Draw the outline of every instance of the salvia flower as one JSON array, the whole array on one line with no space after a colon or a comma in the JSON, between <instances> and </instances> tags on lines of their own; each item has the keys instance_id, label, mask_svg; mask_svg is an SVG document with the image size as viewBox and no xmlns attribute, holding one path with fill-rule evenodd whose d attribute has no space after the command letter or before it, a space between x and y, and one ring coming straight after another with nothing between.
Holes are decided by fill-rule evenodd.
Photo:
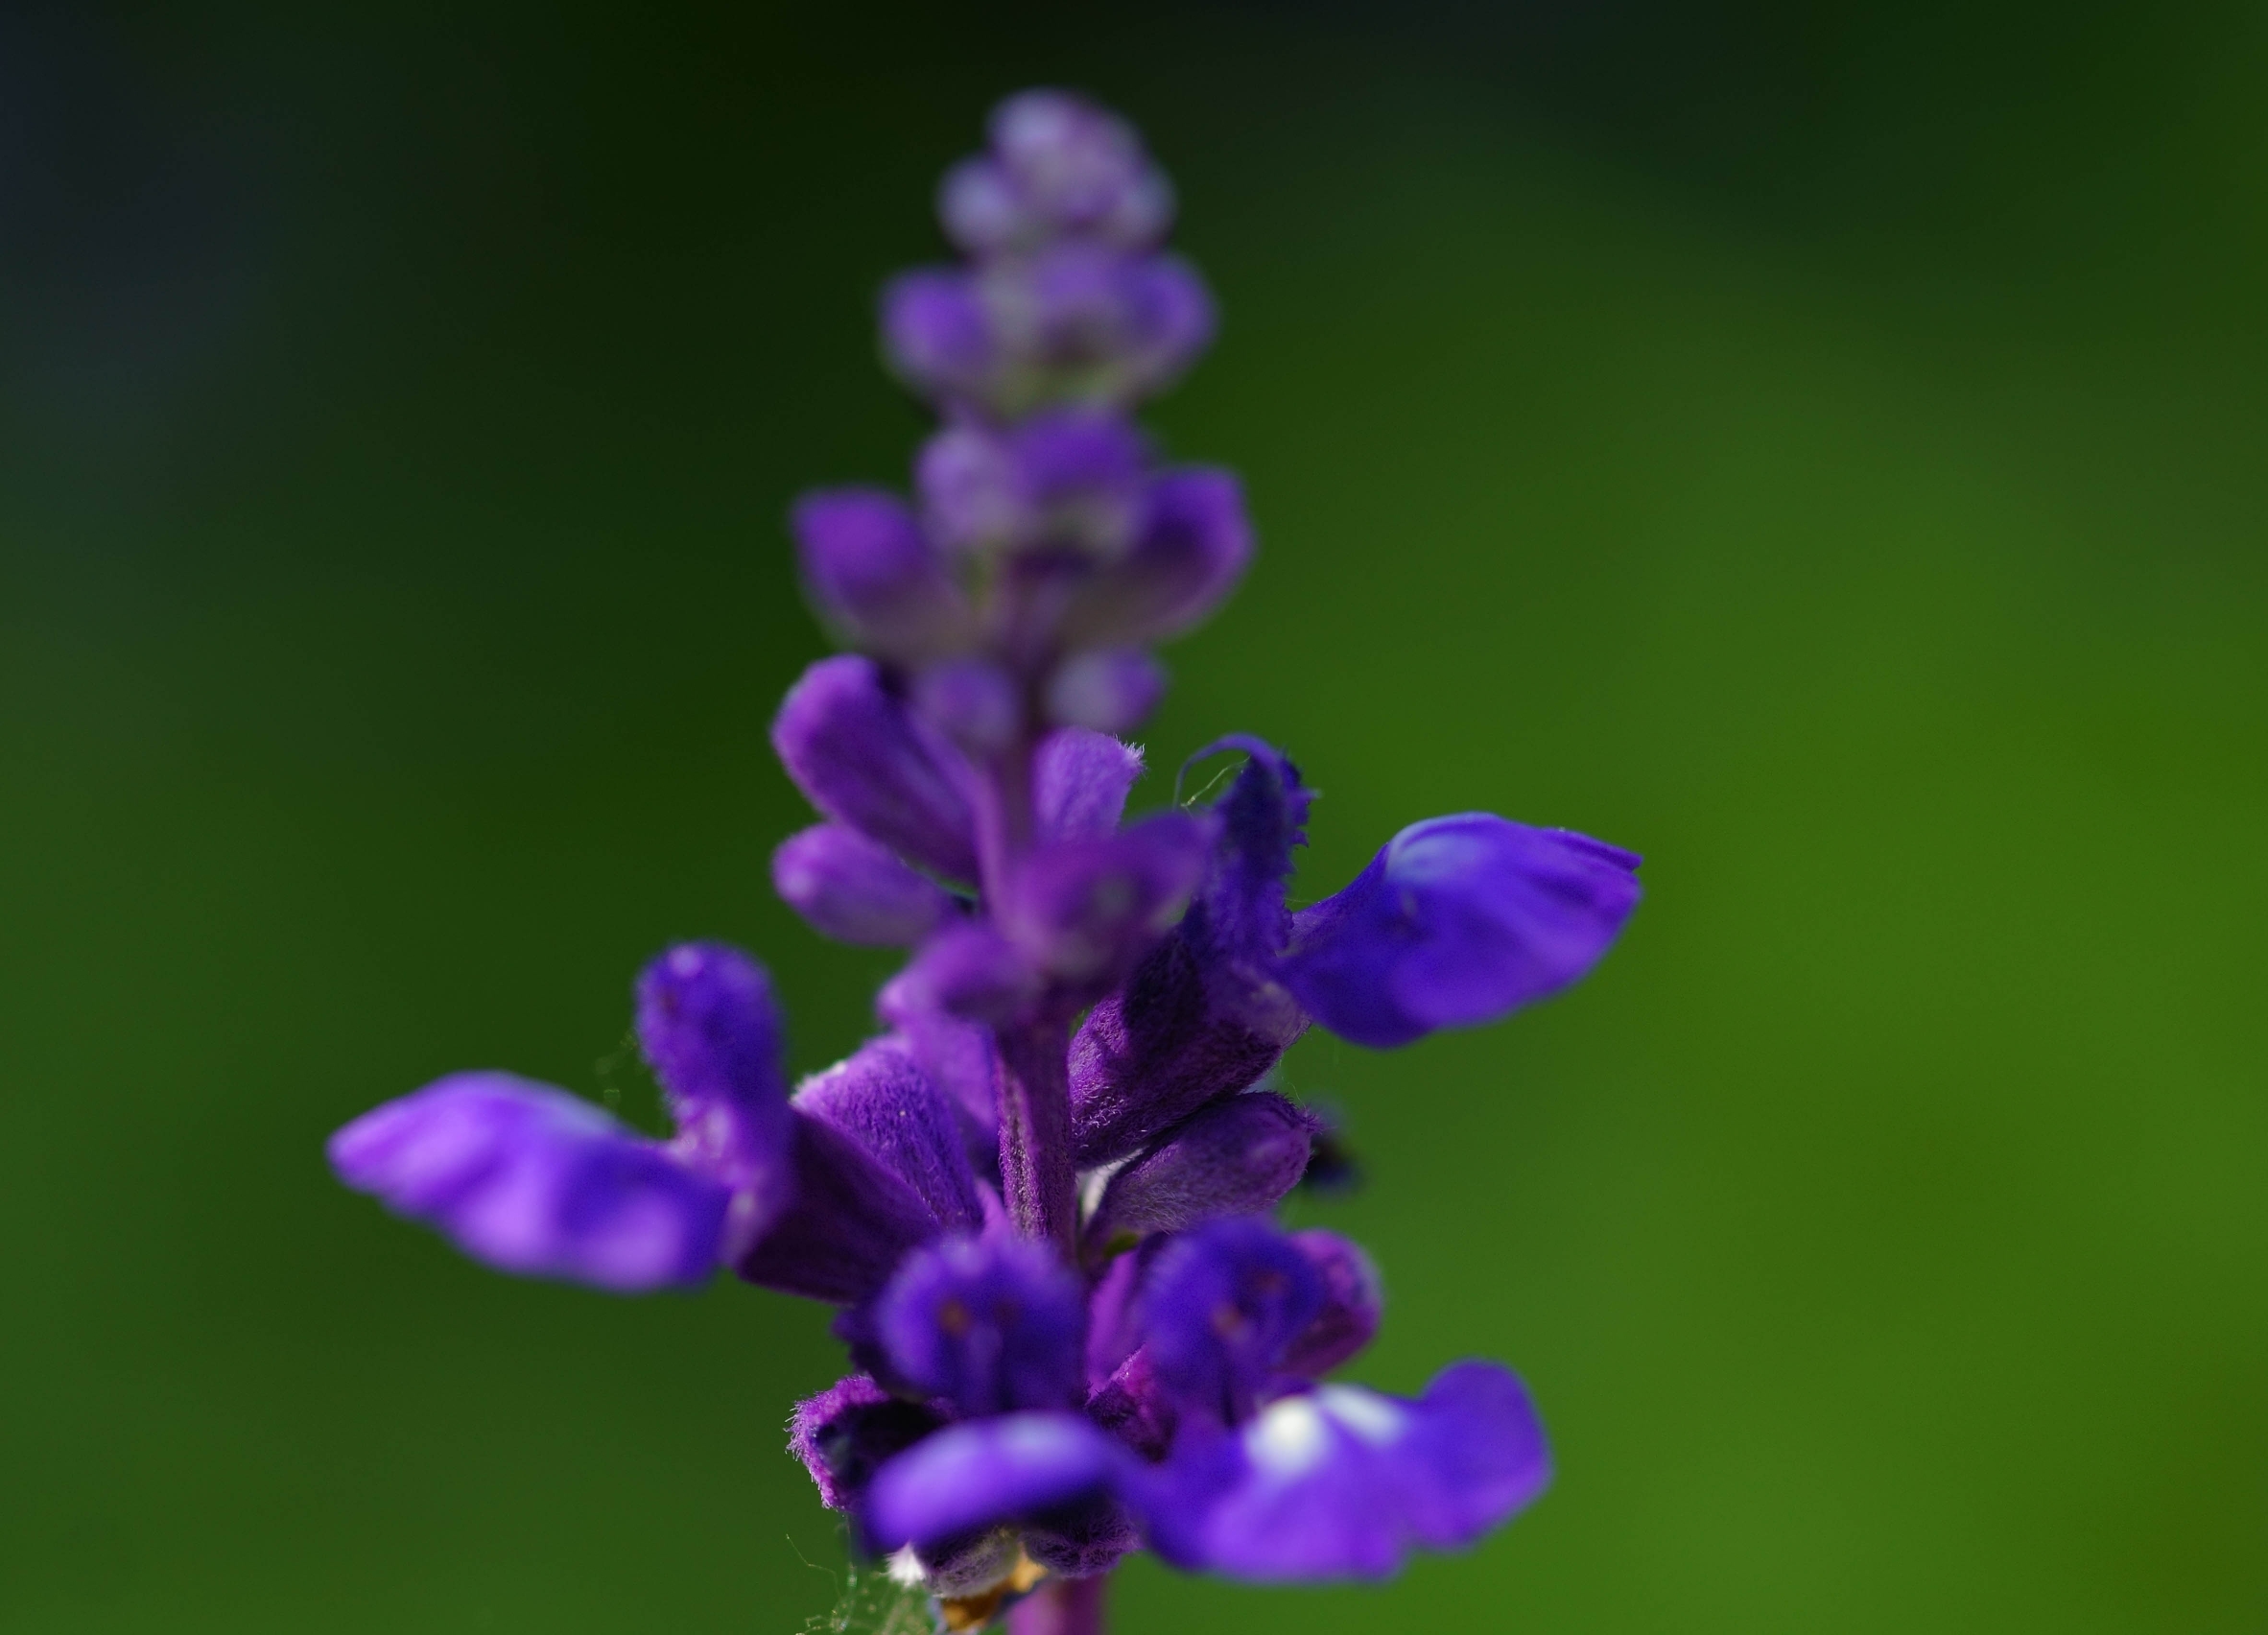
<instances>
[{"instance_id":1,"label":"salvia flower","mask_svg":"<svg viewBox=\"0 0 2268 1635\"><path fill-rule=\"evenodd\" d=\"M1455 1362L1411 1400L1328 1379L1379 1331L1383 1286L1364 1251L1333 1232L1280 1230L1275 1205L1335 1152L1326 1123L1277 1089L1272 1070L1310 1026L1376 1049L1498 1018L1579 980L1610 947L1638 900L1635 855L1579 835L1471 813L1411 824L1342 890L1295 911L1288 895L1311 797L1297 765L1266 741L1232 735L1197 752L1243 757L1219 798L1127 819L1145 754L1127 742L1166 685L1152 647L1205 619L1253 557L1240 486L1228 472L1165 465L1128 412L1184 369L1213 334L1211 301L1193 271L1163 249L1174 195L1128 125L1076 96L1033 90L996 110L989 148L947 175L938 212L963 263L905 274L883 296L885 352L946 422L916 458L911 500L863 486L807 494L789 520L813 605L853 651L811 666L779 707L771 743L822 821L781 842L772 865L779 894L826 937L909 951L876 1003L886 1032L791 1089L769 980L748 956L716 942L667 948L636 979L635 1030L673 1129L651 1139L567 1092L497 1072L454 1075L354 1121L329 1147L338 1175L498 1269L627 1292L699 1285L718 1270L830 1305L854 1371L793 1409L789 1445L857 1542L931 1593L951 1628L1099 1629L1102 1576L1146 1546L1174 1566L1266 1582L1381 1576L1415 1550L1467 1547L1538 1496L1551 1466L1535 1410L1518 1378L1489 1362Z\"/></svg>"}]
</instances>

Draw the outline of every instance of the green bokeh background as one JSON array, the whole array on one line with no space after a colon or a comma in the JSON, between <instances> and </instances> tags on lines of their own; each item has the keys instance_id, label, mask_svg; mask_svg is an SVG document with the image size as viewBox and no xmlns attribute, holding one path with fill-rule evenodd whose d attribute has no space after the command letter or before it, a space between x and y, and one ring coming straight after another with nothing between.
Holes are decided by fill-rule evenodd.
<instances>
[{"instance_id":1,"label":"green bokeh background","mask_svg":"<svg viewBox=\"0 0 2268 1635\"><path fill-rule=\"evenodd\" d=\"M0 135L0 1626L12 1631L791 1631L829 1604L840 1543L780 1441L787 1404L835 1376L823 1312L739 1287L638 1303L490 1276L328 1180L319 1143L344 1118L456 1066L508 1065L655 1115L625 1041L628 975L666 938L721 935L762 952L786 991L799 1069L848 1049L886 960L821 945L770 898L768 850L807 818L763 742L775 699L822 646L796 596L777 519L801 486L899 476L922 423L874 365L869 299L886 271L935 254L926 197L997 94L1033 81L1088 85L1138 117L1184 189L1185 231L1227 315L1217 353L1153 417L1172 452L1245 473L1264 554L1228 612L1170 653L1177 686L1146 738L1160 769L1231 728L1286 742L1323 791L1299 889L1331 890L1403 823L1469 807L1582 828L1646 852L1647 904L1594 981L1513 1023L1382 1056L1313 1038L1288 1075L1346 1115L1369 1187L1298 1211L1373 1245L1393 1304L1362 1378L1406 1390L1454 1355L1506 1357L1538 1391L1562 1465L1547 1503L1469 1556L1422 1562L1387 1590L1258 1593L1132 1567L1118 1598L1122 1630L2195 1631L2268 1628L2268 1083L2261 1030L2268 792L2268 27L2253 6L1605 4L1465 9L1403 5L934 9L152 8L106 20L61 8L0 35L17 117Z\"/></svg>"}]
</instances>

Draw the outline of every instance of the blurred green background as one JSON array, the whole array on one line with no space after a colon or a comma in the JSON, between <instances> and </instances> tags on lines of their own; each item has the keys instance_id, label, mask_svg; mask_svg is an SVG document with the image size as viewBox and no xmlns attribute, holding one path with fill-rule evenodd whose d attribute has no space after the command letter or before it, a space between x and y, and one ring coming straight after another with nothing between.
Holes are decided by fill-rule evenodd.
<instances>
[{"instance_id":1,"label":"blurred green background","mask_svg":"<svg viewBox=\"0 0 2268 1635\"><path fill-rule=\"evenodd\" d=\"M778 518L799 486L901 476L923 421L875 366L869 301L887 271L935 254L928 190L999 94L1032 82L1088 86L1138 118L1184 189L1184 233L1226 310L1217 351L1153 420L1173 452L1245 472L1264 555L1225 615L1169 653L1177 687L1147 738L1159 768L1231 728L1286 742L1323 791L1301 892L1332 890L1401 824L1469 807L1582 828L1647 853L1648 903L1592 983L1510 1024L1382 1056L1315 1038L1291 1060L1293 1085L1344 1110L1369 1187L1301 1210L1373 1245L1393 1305L1362 1378L1406 1390L1457 1354L1506 1357L1536 1387L1562 1461L1548 1501L1470 1556L1423 1562L1388 1590L1259 1593L1133 1567L1119 1597L1122 1630L2231 1631L2268 1628L2268 1082L2260 1019L2268 802L2268 24L2258 7L1623 0L1401 5L904 8L13 7L0 22L0 1585L8 1631L794 1631L831 1602L840 1542L781 1442L787 1406L838 1371L822 1311L734 1286L642 1303L496 1278L329 1181L319 1144L345 1118L457 1066L506 1065L655 1114L625 1042L629 975L666 938L725 936L772 963L806 1069L848 1049L886 959L825 947L771 899L768 848L807 817L764 745L773 702L821 644L795 593Z\"/></svg>"}]
</instances>

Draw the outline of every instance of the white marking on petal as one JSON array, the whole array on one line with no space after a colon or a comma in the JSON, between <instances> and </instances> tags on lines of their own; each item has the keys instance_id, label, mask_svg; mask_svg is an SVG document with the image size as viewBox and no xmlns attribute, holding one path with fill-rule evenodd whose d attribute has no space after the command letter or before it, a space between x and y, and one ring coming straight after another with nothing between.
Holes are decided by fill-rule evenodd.
<instances>
[{"instance_id":1,"label":"white marking on petal","mask_svg":"<svg viewBox=\"0 0 2268 1635\"><path fill-rule=\"evenodd\" d=\"M1001 1451L1015 1457L1039 1459L1069 1450L1073 1437L1059 1425L1041 1414L1026 1414L1009 1417L998 1422Z\"/></svg>"},{"instance_id":2,"label":"white marking on petal","mask_svg":"<svg viewBox=\"0 0 2268 1635\"><path fill-rule=\"evenodd\" d=\"M1328 1448L1328 1433L1323 1415L1310 1397L1291 1395L1269 1406L1246 1432L1244 1441L1247 1455L1264 1475L1288 1481L1307 1472L1322 1459Z\"/></svg>"},{"instance_id":3,"label":"white marking on petal","mask_svg":"<svg viewBox=\"0 0 2268 1635\"><path fill-rule=\"evenodd\" d=\"M1393 1401L1362 1387L1345 1385L1327 1385L1317 1390L1323 1411L1364 1441L1381 1448L1398 1441L1407 1425L1406 1411Z\"/></svg>"}]
</instances>

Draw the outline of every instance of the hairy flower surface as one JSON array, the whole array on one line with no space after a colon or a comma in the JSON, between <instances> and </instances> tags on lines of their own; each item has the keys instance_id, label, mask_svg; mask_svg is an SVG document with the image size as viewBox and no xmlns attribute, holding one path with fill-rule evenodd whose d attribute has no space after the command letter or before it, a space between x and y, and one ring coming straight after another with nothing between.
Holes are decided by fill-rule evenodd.
<instances>
[{"instance_id":1,"label":"hairy flower surface","mask_svg":"<svg viewBox=\"0 0 2268 1635\"><path fill-rule=\"evenodd\" d=\"M1330 1231L1283 1232L1271 1212L1329 1153L1324 1122L1270 1086L1276 1062L1311 1025L1376 1049L1495 1019L1577 981L1606 953L1638 901L1637 856L1583 836L1470 813L1411 824L1345 889L1295 912L1287 897L1311 798L1296 765L1264 740L1233 735L1197 752L1244 757L1218 799L1126 819L1145 754L1127 742L1166 685L1150 647L1203 621L1250 566L1254 537L1233 475L1164 464L1130 412L1187 368L1214 334L1212 299L1192 269L1163 249L1174 194L1122 120L1071 94L1032 90L995 110L987 150L947 175L938 212L962 263L906 273L882 296L885 355L945 422L915 458L911 499L863 486L812 492L789 523L813 606L852 650L809 668L771 723L780 761L824 820L779 844L772 874L781 897L828 938L910 951L876 1001L885 1033L790 1090L770 982L747 955L714 942L665 949L635 983L636 1032L674 1129L653 1141L566 1092L499 1073L457 1074L361 1117L330 1142L337 1174L499 1269L629 1292L738 1277L831 1305L856 1371L794 1408L789 1444L860 1545L923 1583L957 1629L992 1620L1071 1635L1100 1628L1099 1576L1146 1545L1173 1566L1260 1581L1380 1577L1414 1550L1465 1548L1538 1497L1551 1462L1526 1389L1494 1362L1455 1362L1414 1400L1324 1380L1378 1332L1382 1285L1361 1248Z\"/></svg>"}]
</instances>

